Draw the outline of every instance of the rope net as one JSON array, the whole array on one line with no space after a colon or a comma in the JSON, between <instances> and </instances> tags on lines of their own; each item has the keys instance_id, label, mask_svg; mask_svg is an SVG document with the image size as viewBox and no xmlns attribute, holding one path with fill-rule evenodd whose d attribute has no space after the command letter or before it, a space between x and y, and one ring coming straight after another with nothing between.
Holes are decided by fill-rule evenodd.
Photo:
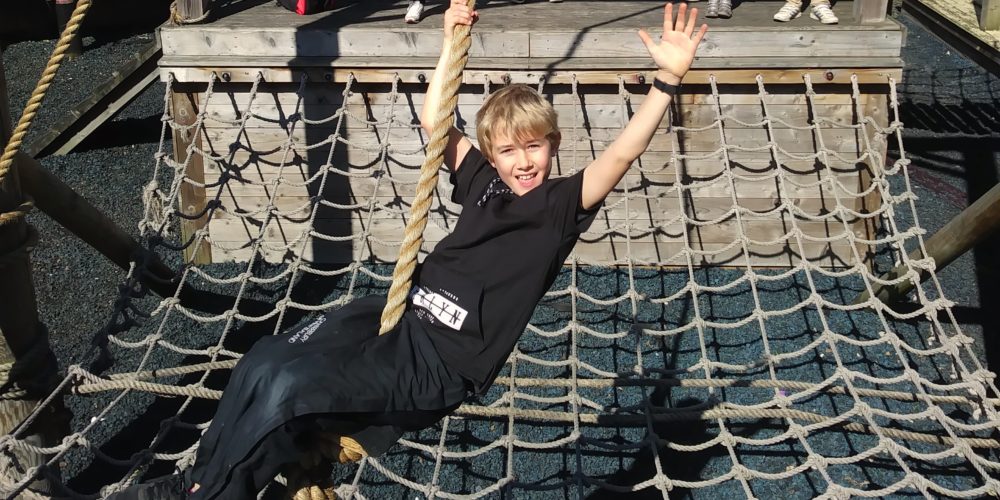
<instances>
[{"instance_id":1,"label":"rope net","mask_svg":"<svg viewBox=\"0 0 1000 500\"><path fill-rule=\"evenodd\" d=\"M386 455L334 469L338 494L346 498L433 497L636 495L730 497L880 497L898 494L971 498L999 492L997 386L957 322L928 259L909 259L908 252L923 245L901 132L895 81L886 80L887 105L871 107L856 78L840 95L818 94L807 74L802 85L771 94L760 76L754 89L733 95L712 79L700 96L679 95L667 126L611 196L546 295L492 390L433 427L407 436ZM230 367L259 335L275 334L358 297L386 292L424 151L416 116L423 88L404 84L316 84L303 81L296 91L261 81L242 87L211 81L195 101L195 116L175 117L173 77L165 95L163 134L139 229L146 246L180 271L179 293L161 301L138 284L143 262L133 266L93 353L70 367L61 387L75 415L72 434L48 449L22 439L23 428L0 439L0 450L48 454L46 468L11 468L1 487L13 498L60 465L55 495L85 496L117 490L139 479L190 467L200 434L207 428ZM564 138L553 175L569 175L598 154L624 125L645 88L621 83L587 92L574 78L572 85L538 85L559 109ZM884 283L877 276L901 262L910 270L896 281L931 272L907 310L897 310L875 299L852 305L856 295ZM441 179L425 236L424 254L447 233L458 215L446 177ZM487 81L480 93L467 84L458 99L458 127L475 132L468 119L491 88ZM206 251L217 264L193 264L180 254ZM884 157L888 141L897 145L893 162ZM171 146L170 135L200 138Z\"/></svg>"}]
</instances>

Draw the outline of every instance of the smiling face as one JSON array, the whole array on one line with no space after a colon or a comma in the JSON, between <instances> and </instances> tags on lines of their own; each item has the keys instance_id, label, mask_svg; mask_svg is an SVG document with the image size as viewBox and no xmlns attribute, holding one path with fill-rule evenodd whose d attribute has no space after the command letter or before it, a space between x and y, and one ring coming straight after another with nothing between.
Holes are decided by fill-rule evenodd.
<instances>
[{"instance_id":1,"label":"smiling face","mask_svg":"<svg viewBox=\"0 0 1000 500\"><path fill-rule=\"evenodd\" d=\"M550 173L551 163L553 153L551 143L543 134L529 134L523 137L511 136L499 133L494 135L492 143L491 162L501 179L516 195L521 196L538 186L547 179Z\"/></svg>"},{"instance_id":2,"label":"smiling face","mask_svg":"<svg viewBox=\"0 0 1000 500\"><path fill-rule=\"evenodd\" d=\"M557 116L553 106L533 88L522 84L513 84L499 90L489 96L477 114L477 135L483 153L497 171L501 179L516 195L521 196L538 186L548 178L553 156L558 148L561 136L557 123Z\"/></svg>"}]
</instances>

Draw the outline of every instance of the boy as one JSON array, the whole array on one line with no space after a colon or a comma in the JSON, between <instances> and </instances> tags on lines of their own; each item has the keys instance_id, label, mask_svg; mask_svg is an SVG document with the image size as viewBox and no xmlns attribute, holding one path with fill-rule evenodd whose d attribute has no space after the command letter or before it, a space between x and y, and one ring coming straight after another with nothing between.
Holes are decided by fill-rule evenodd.
<instances>
[{"instance_id":1,"label":"boy","mask_svg":"<svg viewBox=\"0 0 1000 500\"><path fill-rule=\"evenodd\" d=\"M428 427L459 406L470 390L480 393L487 391L526 326L537 303L554 280L562 264L604 200L652 138L705 33L705 24L694 32L697 10L681 5L675 22L671 3L665 6L663 35L657 44L643 30L638 33L659 69L651 91L620 136L587 168L571 177L549 180L551 162L561 140L553 107L529 86L513 85L491 94L476 116L481 151L453 127L444 155L454 185L453 200L464 207L452 234L441 241L417 271L409 307L395 331L377 336L384 297L364 297L325 315L290 334L263 338L248 352L234 370L213 421L200 442L196 461L187 477L176 475L126 490L116 498L253 498L287 463L299 460L300 446L322 431L355 438L371 457L385 452L403 432ZM429 133L432 118L442 100L443 70L450 57L450 43L456 25L471 25L477 17L464 0L452 0L444 21L444 47L421 112L422 125Z\"/></svg>"}]
</instances>

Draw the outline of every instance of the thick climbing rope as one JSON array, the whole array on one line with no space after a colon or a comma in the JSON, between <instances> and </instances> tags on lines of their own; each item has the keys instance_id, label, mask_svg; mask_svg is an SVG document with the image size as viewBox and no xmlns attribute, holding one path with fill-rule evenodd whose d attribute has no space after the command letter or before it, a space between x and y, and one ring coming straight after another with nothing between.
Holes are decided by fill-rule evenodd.
<instances>
[{"instance_id":1,"label":"thick climbing rope","mask_svg":"<svg viewBox=\"0 0 1000 500\"><path fill-rule=\"evenodd\" d=\"M235 359L210 363L138 373L128 379L106 380L81 370L73 372L92 383L75 387L76 393L90 393L108 390L132 389L170 396L187 396L219 400L223 392L199 387L181 387L165 384L145 382L139 379L160 376L172 376L197 371L232 368L235 364ZM830 394L848 394L844 387L834 386L817 389L815 384L790 380L641 379L579 380L573 382L580 387L606 387L638 385L698 388L748 387L793 389L805 391L813 390ZM571 422L576 419L585 424L643 424L645 417L637 415L599 415L540 410L493 408L464 405L456 410L456 415L496 418L503 418L512 414L518 418L549 422ZM713 420L718 418L741 419L791 418L816 423L829 422L824 417L804 411L785 408L743 408L720 404L718 408L695 411L656 412L652 419L664 421ZM921 442L953 445L961 441L975 448L999 449L1000 443L994 439L967 437L954 438L882 427L881 431L887 436ZM939 404L965 404L974 408L981 403L963 396L945 395L932 395L922 396L908 392L870 389L855 389L858 396L909 401L927 400ZM341 437L332 450L322 449L323 455L341 462L355 461L365 456L364 450L353 439ZM569 381L548 379L499 377L495 383L502 385L553 387L566 385ZM845 421L840 422L844 429L859 433L876 434L869 425ZM991 397L985 404L1000 405L1000 400ZM851 415L842 413L841 418Z\"/></svg>"},{"instance_id":2,"label":"thick climbing rope","mask_svg":"<svg viewBox=\"0 0 1000 500\"><path fill-rule=\"evenodd\" d=\"M52 53L40 79L32 93L13 133L0 158L0 183L4 183L4 179L10 170L15 156L29 130L34 119L58 70L73 39L76 35L92 3L92 0L79 0L67 24ZM0 214L0 225L8 224L25 216L30 209L30 203L22 203L17 209Z\"/></svg>"},{"instance_id":3,"label":"thick climbing rope","mask_svg":"<svg viewBox=\"0 0 1000 500\"><path fill-rule=\"evenodd\" d=\"M441 101L435 115L432 131L410 212L410 219L406 226L386 303L381 319L380 335L387 333L397 325L403 314L418 256L423 240L423 232L427 224L433 191L437 184L437 177L444 160L444 152L454 117L454 110L457 104L457 96L471 45L470 26L456 26L449 48L451 57L441 78L444 82ZM332 485L306 485L300 482L305 474L293 467L289 490L296 492L291 496L296 500L324 500L336 498ZM317 452L326 457L337 457L342 462L359 460L366 455L361 445L351 438L340 436L332 449L328 446L320 446ZM467 0L470 8L475 8L475 0ZM319 462L314 457L305 459L314 463Z\"/></svg>"},{"instance_id":4,"label":"thick climbing rope","mask_svg":"<svg viewBox=\"0 0 1000 500\"><path fill-rule=\"evenodd\" d=\"M515 384L521 387L564 387L572 385L590 388L602 388L640 386L661 387L712 388L747 387L821 392L828 394L848 394L847 388L835 385L827 385L817 388L814 383L791 380L746 379L678 379L674 378L654 379L647 378L585 379L570 381L563 379L498 377L494 384L503 385ZM105 379L93 375L83 370L73 372L85 382L75 386L74 393L87 394L113 390L130 389L171 396L188 396L219 400L223 392L202 387L172 385L144 382L149 379L189 374L236 367L237 359L226 360L160 369L134 373L114 374ZM984 403L1000 408L1000 398L974 399L960 395L915 394L914 392L856 388L857 396L890 399L909 402L925 401L937 404L962 404L974 407Z\"/></svg>"},{"instance_id":5,"label":"thick climbing rope","mask_svg":"<svg viewBox=\"0 0 1000 500\"><path fill-rule=\"evenodd\" d=\"M436 111L431 135L410 212L410 219L406 225L398 259L393 272L393 279L381 319L380 335L387 333L397 325L403 314L410 288L418 254L423 241L423 232L427 224L433 191L437 184L438 173L444 162L444 151L447 144L450 129L453 123L458 91L461 84L471 42L469 26L460 25L455 27L454 34L450 42L450 58L445 69L445 74L440 76L444 83L439 107ZM366 454L358 442L348 437L339 436L335 447L320 446L319 452L325 457L338 457L341 462L361 460ZM331 484L300 486L290 484L289 490L296 492L291 496L296 500L328 500L337 498ZM304 474L294 468L291 474L297 483ZM476 0L468 0L469 7L474 9Z\"/></svg>"},{"instance_id":6,"label":"thick climbing rope","mask_svg":"<svg viewBox=\"0 0 1000 500\"><path fill-rule=\"evenodd\" d=\"M458 25L455 29L450 45L451 57L445 69L446 73L440 77L444 83L441 99L434 119L432 132L427 149L410 214L410 219L406 225L398 259L393 272L393 280L388 293L387 302L382 314L380 335L389 332L397 325L403 314L410 289L418 255L421 246L431 204L433 191L436 186L438 174L444 160L444 150L447 144L450 129L453 123L458 91L461 84L471 42L470 26ZM469 7L475 9L475 0L468 0Z\"/></svg>"}]
</instances>

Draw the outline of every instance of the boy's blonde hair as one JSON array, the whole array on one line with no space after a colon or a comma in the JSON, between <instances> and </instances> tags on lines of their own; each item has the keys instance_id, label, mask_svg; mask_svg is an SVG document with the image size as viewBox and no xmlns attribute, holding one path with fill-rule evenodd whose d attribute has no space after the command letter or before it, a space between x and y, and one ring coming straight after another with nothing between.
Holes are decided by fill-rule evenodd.
<instances>
[{"instance_id":1,"label":"boy's blonde hair","mask_svg":"<svg viewBox=\"0 0 1000 500\"><path fill-rule=\"evenodd\" d=\"M534 89L524 84L512 84L491 94L486 100L477 113L477 136L482 153L491 163L495 137L503 135L520 140L541 136L545 137L550 143L553 151L557 150L561 141L561 133L558 128L557 113L551 104Z\"/></svg>"}]
</instances>

